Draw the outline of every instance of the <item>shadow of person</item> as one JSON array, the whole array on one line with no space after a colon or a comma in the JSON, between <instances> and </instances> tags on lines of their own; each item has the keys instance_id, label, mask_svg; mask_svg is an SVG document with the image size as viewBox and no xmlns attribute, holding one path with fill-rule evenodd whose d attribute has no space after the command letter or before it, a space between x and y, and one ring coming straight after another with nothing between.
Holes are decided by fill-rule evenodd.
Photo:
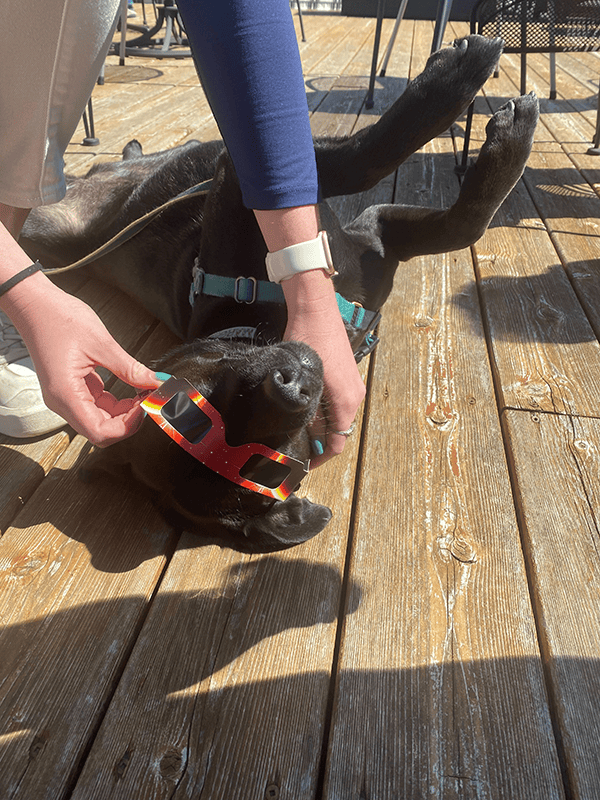
<instances>
[{"instance_id":1,"label":"shadow of person","mask_svg":"<svg viewBox=\"0 0 600 800\"><path fill-rule=\"evenodd\" d=\"M93 724L76 730L73 713L82 712L78 694L59 709L56 692L48 696L48 709L60 713L62 724L29 714L19 735L12 736L1 756L0 788L6 797L13 797L19 773L21 795L35 798L41 776L58 792L69 783L72 799L146 797L240 798L287 797L303 800L326 797L378 799L441 797L539 798L561 800L577 786L582 796L593 797L599 778L596 750L589 745L600 737L600 658L557 657L547 666L567 681L563 688L580 686L565 702L549 707L540 659L532 657L502 657L478 660L453 659L437 664L391 668L341 668L334 686L328 668L316 668L310 652L304 670L274 640L269 648L185 691L172 692L178 661L187 644L182 640L178 652L157 651L148 671L136 676L130 668L118 687L96 736ZM266 675L265 657L270 659L273 676L258 678L261 666Z\"/></svg>"},{"instance_id":2,"label":"shadow of person","mask_svg":"<svg viewBox=\"0 0 600 800\"><path fill-rule=\"evenodd\" d=\"M35 442L29 440L32 455L27 455L27 444L22 451L23 444L16 440L10 440L4 436L0 442L0 534L4 532L43 479L45 474L44 468L33 456L39 452L34 450Z\"/></svg>"},{"instance_id":3,"label":"shadow of person","mask_svg":"<svg viewBox=\"0 0 600 800\"><path fill-rule=\"evenodd\" d=\"M273 555L249 561L230 551L217 551L215 574L206 575L207 561L198 547L186 552L185 544L175 555L173 563L147 617L147 597L133 596L87 602L10 624L10 617L20 615L14 608L0 632L0 739L0 797L13 796L15 773L27 774L19 789L36 797L36 774L40 768L55 789L70 782L92 731L97 730L117 681L128 698L147 696L149 704L142 713L166 715L160 739L168 744L166 754L172 772L174 760L171 723L180 726L179 712L188 717L185 727L196 726L206 713L220 729L217 685L233 673L236 681L252 689L252 672L290 678L256 683L256 714L280 707L282 721L289 711L295 718L300 706L304 718L315 728L314 753L320 752L319 733L329 689L329 668L335 644L337 619L344 595L341 576L334 567L301 559ZM351 583L349 614L354 613L362 597L359 585ZM111 762L110 772L124 778L123 749ZM301 692L292 702L285 696L288 690ZM169 581L185 586L183 590L171 591ZM33 587L27 574L26 579L26 593ZM118 680L126 663L128 673Z\"/></svg>"}]
</instances>

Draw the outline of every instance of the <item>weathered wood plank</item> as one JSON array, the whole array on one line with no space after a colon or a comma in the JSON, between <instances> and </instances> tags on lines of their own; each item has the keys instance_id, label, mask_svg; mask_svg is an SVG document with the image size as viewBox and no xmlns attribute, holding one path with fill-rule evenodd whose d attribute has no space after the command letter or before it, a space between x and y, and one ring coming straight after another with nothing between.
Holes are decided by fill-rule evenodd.
<instances>
[{"instance_id":1,"label":"weathered wood plank","mask_svg":"<svg viewBox=\"0 0 600 800\"><path fill-rule=\"evenodd\" d=\"M159 519L146 496L106 481L87 487L77 480L77 462L87 444L78 436L0 540L0 605L3 622L0 631L0 717L3 721L0 752L0 795L4 798L65 797L84 750L100 721L173 544L173 531Z\"/></svg>"},{"instance_id":2,"label":"weathered wood plank","mask_svg":"<svg viewBox=\"0 0 600 800\"><path fill-rule=\"evenodd\" d=\"M536 131L534 146L523 178L504 203L486 234L475 246L478 273L502 404L507 407L596 416L600 405L597 376L600 365L600 345L562 266L587 251L586 236L592 236L591 249L596 247L594 212L600 212L600 202L589 187L587 195L576 197L567 191L565 183L585 182L541 121ZM490 111L480 97L477 106L481 112L474 115L474 148L483 140L483 129ZM490 98L491 108L497 108L514 87L503 71L492 85L501 95ZM570 202L562 201L565 194L570 194ZM575 218L578 210L585 216Z\"/></svg>"},{"instance_id":3,"label":"weathered wood plank","mask_svg":"<svg viewBox=\"0 0 600 800\"><path fill-rule=\"evenodd\" d=\"M4 531L32 494L52 466L69 445L70 439L68 432L60 431L50 436L32 441L21 442L4 436L0 437L0 534Z\"/></svg>"},{"instance_id":4,"label":"weathered wood plank","mask_svg":"<svg viewBox=\"0 0 600 800\"><path fill-rule=\"evenodd\" d=\"M551 680L554 710L558 720L569 779L570 796L579 800L596 800L600 783L600 763L595 745L600 739L600 560L599 556L600 480L600 421L564 416L506 411L505 417L517 486L525 549L532 581L546 668Z\"/></svg>"},{"instance_id":5,"label":"weathered wood plank","mask_svg":"<svg viewBox=\"0 0 600 800\"><path fill-rule=\"evenodd\" d=\"M318 69L321 75L325 74L322 68L316 66L338 43L340 39L349 35L349 29L346 20L338 15L310 15L306 14L305 19L306 42L299 41L299 47L304 73L310 73ZM299 35L299 24L296 29Z\"/></svg>"},{"instance_id":6,"label":"weathered wood plank","mask_svg":"<svg viewBox=\"0 0 600 800\"><path fill-rule=\"evenodd\" d=\"M348 602L358 610L346 618L341 645L324 798L405 798L442 797L563 798L562 783L545 695L542 670L503 449L469 253L415 260L399 270L381 327L382 342L376 352L349 575L362 596L348 592ZM424 166L419 186L431 186L442 203L454 195L453 155L439 138L421 159ZM445 174L448 185L431 177Z\"/></svg>"},{"instance_id":7,"label":"weathered wood plank","mask_svg":"<svg viewBox=\"0 0 600 800\"><path fill-rule=\"evenodd\" d=\"M320 36L314 43L310 40L300 48L303 67L306 73L314 73L318 71L320 75L340 75L351 61L358 47L362 47L368 39L373 36L375 22L371 19L362 19L354 20L340 16L335 25L328 29L325 36Z\"/></svg>"},{"instance_id":8,"label":"weathered wood plank","mask_svg":"<svg viewBox=\"0 0 600 800\"><path fill-rule=\"evenodd\" d=\"M536 207L534 214L539 214L552 236L552 241L569 276L597 337L600 332L600 319L597 298L600 287L600 240L597 221L600 214L600 201L597 188L600 184L600 172L597 158L586 153L592 139L590 129L583 124L581 114L556 114L558 101L541 101L543 127L560 142L560 147L543 146L534 149L525 174L525 181ZM576 83L567 76L563 91L573 90ZM536 81L534 73L532 87L539 92L541 87ZM590 413L595 414L598 409L592 409Z\"/></svg>"},{"instance_id":9,"label":"weathered wood plank","mask_svg":"<svg viewBox=\"0 0 600 800\"><path fill-rule=\"evenodd\" d=\"M133 138L137 138L147 152L175 146L213 116L200 86L180 86L133 84L116 92L112 83L96 88L93 96L96 134L100 140L100 146L91 149L98 153L120 154L126 143ZM169 110L161 112L161 125L156 125L156 107L162 105ZM127 108L127 113L123 115L123 103L129 103L129 97L131 101Z\"/></svg>"}]
</instances>

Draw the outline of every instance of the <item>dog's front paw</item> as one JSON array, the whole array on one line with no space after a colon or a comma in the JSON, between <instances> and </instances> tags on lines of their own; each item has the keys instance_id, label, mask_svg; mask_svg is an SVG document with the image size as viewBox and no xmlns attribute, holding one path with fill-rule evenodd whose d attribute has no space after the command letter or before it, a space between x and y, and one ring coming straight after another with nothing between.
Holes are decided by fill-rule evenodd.
<instances>
[{"instance_id":1,"label":"dog's front paw","mask_svg":"<svg viewBox=\"0 0 600 800\"><path fill-rule=\"evenodd\" d=\"M539 104L536 96L532 91L530 94L518 97L509 101L494 114L486 126L486 139L477 161L478 170L484 169L501 174L516 168L522 168L531 150L535 128L539 117Z\"/></svg>"}]
</instances>

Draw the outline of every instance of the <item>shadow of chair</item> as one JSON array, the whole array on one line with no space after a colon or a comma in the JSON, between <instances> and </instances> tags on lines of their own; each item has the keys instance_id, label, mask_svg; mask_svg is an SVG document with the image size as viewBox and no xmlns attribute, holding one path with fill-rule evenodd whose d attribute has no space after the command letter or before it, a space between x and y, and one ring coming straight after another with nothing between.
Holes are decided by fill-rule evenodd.
<instances>
[{"instance_id":1,"label":"shadow of chair","mask_svg":"<svg viewBox=\"0 0 600 800\"><path fill-rule=\"evenodd\" d=\"M521 54L520 92L523 96L526 92L527 53L550 53L550 99L556 99L555 58L556 52L580 52L600 50L600 0L479 0L473 8L471 16L471 32L490 37L500 37L505 41L504 52ZM466 126L462 162L457 171L464 172L467 163L473 111L473 103L469 109ZM599 107L593 146L588 152L599 155L600 123L600 105Z\"/></svg>"}]
</instances>

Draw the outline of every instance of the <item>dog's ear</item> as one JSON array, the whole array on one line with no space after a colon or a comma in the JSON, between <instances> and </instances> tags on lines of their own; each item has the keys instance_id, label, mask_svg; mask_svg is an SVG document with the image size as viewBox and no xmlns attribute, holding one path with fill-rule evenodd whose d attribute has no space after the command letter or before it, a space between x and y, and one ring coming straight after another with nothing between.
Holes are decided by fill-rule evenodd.
<instances>
[{"instance_id":1,"label":"dog's ear","mask_svg":"<svg viewBox=\"0 0 600 800\"><path fill-rule=\"evenodd\" d=\"M252 518L244 525L243 533L253 545L258 545L262 548L277 550L299 544L313 537L325 528L332 516L331 510L326 506L315 504L304 498L300 498L292 495L284 501L276 501L265 514Z\"/></svg>"}]
</instances>

